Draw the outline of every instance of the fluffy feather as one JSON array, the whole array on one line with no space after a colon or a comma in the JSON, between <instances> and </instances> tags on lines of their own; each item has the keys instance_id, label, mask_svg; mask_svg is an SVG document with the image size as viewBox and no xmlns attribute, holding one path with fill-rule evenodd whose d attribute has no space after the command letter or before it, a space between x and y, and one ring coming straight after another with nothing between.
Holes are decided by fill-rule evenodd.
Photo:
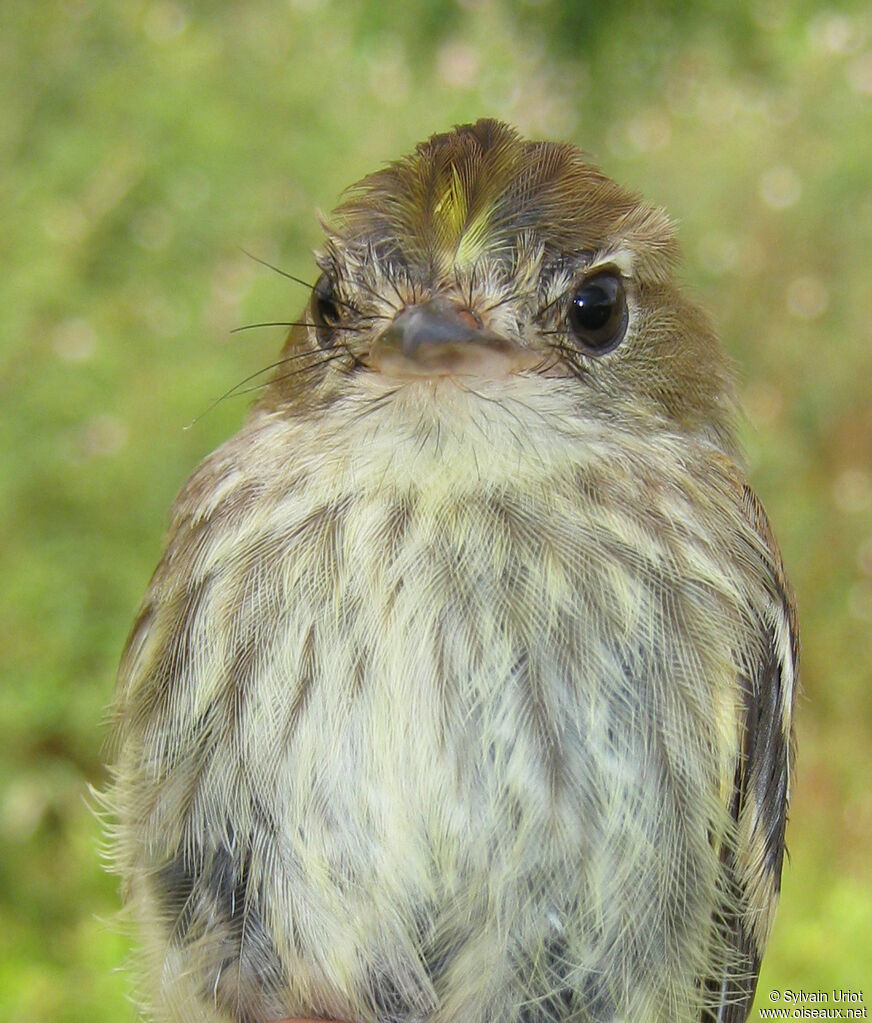
<instances>
[{"instance_id":1,"label":"fluffy feather","mask_svg":"<svg viewBox=\"0 0 872 1023\"><path fill-rule=\"evenodd\" d=\"M572 146L525 142L507 127L487 120L435 138L354 188L335 214L320 262L333 281L343 317L327 354L312 327L296 328L271 386L240 432L201 464L176 501L166 552L149 587L122 660L115 706L117 865L144 936L146 1002L159 1020L263 1022L283 1016L321 1016L361 1023L676 1023L746 1019L778 889L785 818L796 651L788 591L772 533L735 460L730 374L707 321L672 284L675 244L666 218L592 169ZM398 311L437 294L457 302L488 334L541 361L522 372L396 379L368 368L368 353ZM613 353L596 359L572 348L564 332L565 298L581 275L615 263L625 276L631 303L627 338Z\"/></svg>"}]
</instances>

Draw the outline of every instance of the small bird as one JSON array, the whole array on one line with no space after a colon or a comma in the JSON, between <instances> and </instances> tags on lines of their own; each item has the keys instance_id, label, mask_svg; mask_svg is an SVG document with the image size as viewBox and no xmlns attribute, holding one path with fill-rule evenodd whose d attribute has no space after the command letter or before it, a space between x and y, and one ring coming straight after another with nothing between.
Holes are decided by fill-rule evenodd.
<instances>
[{"instance_id":1,"label":"small bird","mask_svg":"<svg viewBox=\"0 0 872 1023\"><path fill-rule=\"evenodd\" d=\"M734 430L736 405L730 368L707 318L676 286L677 244L667 214L611 181L570 144L526 140L506 124L483 119L435 136L351 188L327 222L311 299L243 428L199 465L175 502L166 547L125 645L114 704L113 849L126 903L141 932L143 1008L157 1021L263 1023L288 1016L370 1023L734 1023L747 1020L780 886L790 776L798 643L794 605L770 525L743 473Z\"/></svg>"}]
</instances>

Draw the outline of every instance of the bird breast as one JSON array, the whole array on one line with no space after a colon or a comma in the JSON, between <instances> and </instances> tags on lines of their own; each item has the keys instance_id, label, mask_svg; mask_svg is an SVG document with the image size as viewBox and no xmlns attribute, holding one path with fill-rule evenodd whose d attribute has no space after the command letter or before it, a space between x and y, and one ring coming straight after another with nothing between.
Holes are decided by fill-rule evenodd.
<instances>
[{"instance_id":1,"label":"bird breast","mask_svg":"<svg viewBox=\"0 0 872 1023\"><path fill-rule=\"evenodd\" d=\"M733 777L736 739L735 675L752 602L740 561L713 550L692 495L695 473L713 492L711 458L661 436L652 445L617 443L551 389L548 430L523 389L500 402L459 393L441 404L419 394L378 406L362 401L326 411L321 423L261 415L203 464L180 497L165 564L159 568L121 668L133 729L119 771L133 780L128 802L149 821L151 870L201 842L242 855L277 956L292 969L301 992L349 991L349 961L368 971L384 959L423 1013L433 995L428 964L421 964L422 927L435 957L450 962L467 997L483 956L513 998L508 937L521 951L559 940L596 977L610 948L623 947L640 978L663 956L686 964L689 993L704 952L693 946L707 930L717 895L717 838L729 825L720 790ZM726 481L710 514L723 517L726 549L741 528ZM681 478L662 471L664 444L681 457ZM664 895L682 885L681 919L665 911ZM340 1018L360 1009L337 997L327 1008Z\"/></svg>"}]
</instances>

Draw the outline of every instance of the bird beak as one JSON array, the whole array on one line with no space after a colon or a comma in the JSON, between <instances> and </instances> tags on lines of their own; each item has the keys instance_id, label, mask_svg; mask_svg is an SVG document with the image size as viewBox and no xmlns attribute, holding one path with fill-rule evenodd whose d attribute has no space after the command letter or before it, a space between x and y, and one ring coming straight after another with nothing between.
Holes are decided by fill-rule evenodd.
<instances>
[{"instance_id":1,"label":"bird beak","mask_svg":"<svg viewBox=\"0 0 872 1023\"><path fill-rule=\"evenodd\" d=\"M505 338L485 330L473 312L455 304L445 297L439 296L422 303L407 306L398 313L384 332L375 340L370 351L370 365L391 376L443 376L448 375L503 376L535 365L542 360Z\"/></svg>"}]
</instances>

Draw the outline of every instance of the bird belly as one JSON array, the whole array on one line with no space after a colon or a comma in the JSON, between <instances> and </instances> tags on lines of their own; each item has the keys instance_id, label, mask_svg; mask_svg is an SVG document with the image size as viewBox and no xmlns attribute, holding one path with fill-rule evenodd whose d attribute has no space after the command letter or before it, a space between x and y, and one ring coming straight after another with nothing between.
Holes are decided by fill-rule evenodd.
<instances>
[{"instance_id":1,"label":"bird belly","mask_svg":"<svg viewBox=\"0 0 872 1023\"><path fill-rule=\"evenodd\" d=\"M530 522L527 505L492 496L453 509L422 507L405 496L362 509L347 503L249 538L247 554L210 581L191 626L203 636L227 633L223 617L234 615L232 643L191 663L199 681L186 750L177 750L158 810L176 852L144 870L140 895L157 933L172 934L161 972L176 976L170 1000L257 1021L296 1013L354 1020L616 1020L679 1020L692 1002L717 899L718 865L711 838L725 827L717 794L715 689L723 651L696 649L676 620L692 628L705 607L668 581L654 556L628 550L620 536L554 515ZM713 675L706 686L692 685L700 671Z\"/></svg>"}]
</instances>

